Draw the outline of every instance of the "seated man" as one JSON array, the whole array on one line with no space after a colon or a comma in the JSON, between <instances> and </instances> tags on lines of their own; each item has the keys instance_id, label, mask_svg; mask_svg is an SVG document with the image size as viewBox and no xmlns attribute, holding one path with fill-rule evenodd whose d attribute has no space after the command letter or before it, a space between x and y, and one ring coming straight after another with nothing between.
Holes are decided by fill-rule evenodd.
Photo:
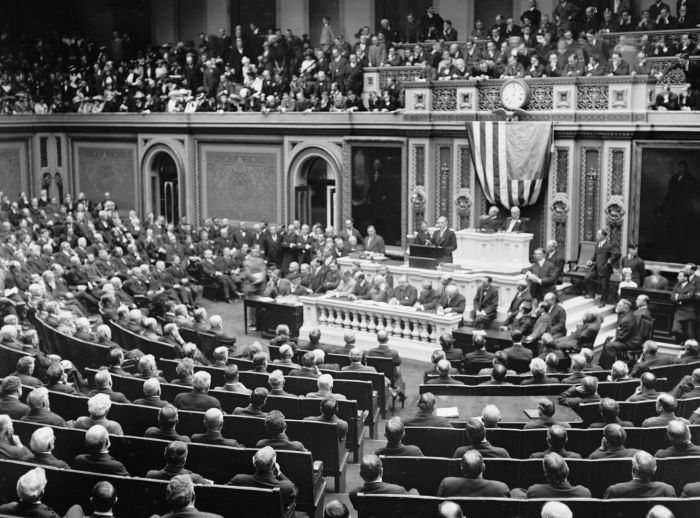
<instances>
[{"instance_id":1,"label":"seated man","mask_svg":"<svg viewBox=\"0 0 700 518\"><path fill-rule=\"evenodd\" d=\"M33 454L25 461L35 464L51 466L64 469L70 469L70 466L64 461L57 458L52 454L55 446L55 436L52 427L43 427L35 430L32 434L30 441L30 448Z\"/></svg>"},{"instance_id":2,"label":"seated man","mask_svg":"<svg viewBox=\"0 0 700 518\"><path fill-rule=\"evenodd\" d=\"M182 358L178 363L175 371L177 377L171 380L170 384L182 385L191 387L192 383L192 379L194 372L194 361L190 358Z\"/></svg>"},{"instance_id":3,"label":"seated man","mask_svg":"<svg viewBox=\"0 0 700 518\"><path fill-rule=\"evenodd\" d=\"M13 375L18 377L24 386L33 387L38 387L43 386L43 383L37 378L33 376L35 368L35 358L32 356L23 356L17 360L16 369Z\"/></svg>"},{"instance_id":4,"label":"seated man","mask_svg":"<svg viewBox=\"0 0 700 518\"><path fill-rule=\"evenodd\" d=\"M348 355L350 362L350 364L341 368L341 371L368 372L377 372L375 367L363 365L362 362L363 356L363 351L358 348L354 347L349 351Z\"/></svg>"},{"instance_id":5,"label":"seated man","mask_svg":"<svg viewBox=\"0 0 700 518\"><path fill-rule=\"evenodd\" d=\"M544 300L549 307L550 325L550 329L549 331L555 340L563 338L566 334L566 320L567 314L565 308L558 302L557 295L553 292L549 292L544 295Z\"/></svg>"},{"instance_id":6,"label":"seated man","mask_svg":"<svg viewBox=\"0 0 700 518\"><path fill-rule=\"evenodd\" d=\"M584 314L582 323L576 326L575 331L566 336L556 339L555 345L561 350L566 351L577 351L584 347L593 346L600 329L602 321L594 311L589 311Z\"/></svg>"},{"instance_id":7,"label":"seated man","mask_svg":"<svg viewBox=\"0 0 700 518\"><path fill-rule=\"evenodd\" d=\"M271 410L265 418L265 429L268 437L264 439L259 440L255 447L258 448L269 446L277 450L282 450L301 451L303 452L308 451L300 441L291 441L285 432L287 427L284 415L280 412L276 410Z\"/></svg>"},{"instance_id":8,"label":"seated man","mask_svg":"<svg viewBox=\"0 0 700 518\"><path fill-rule=\"evenodd\" d=\"M556 425L565 428L571 428L568 423L555 420L553 417L555 413L556 409L554 402L547 398L542 398L538 403L538 408L540 415L539 419L525 423L524 428L525 429L549 428Z\"/></svg>"},{"instance_id":9,"label":"seated man","mask_svg":"<svg viewBox=\"0 0 700 518\"><path fill-rule=\"evenodd\" d=\"M374 454L378 456L424 456L419 447L414 445L405 445L402 443L405 433L404 423L400 417L394 416L386 422L384 435L387 441L386 446L378 449Z\"/></svg>"},{"instance_id":10,"label":"seated man","mask_svg":"<svg viewBox=\"0 0 700 518\"><path fill-rule=\"evenodd\" d=\"M629 351L638 351L641 347L641 337L639 325L632 311L631 303L625 299L620 299L615 307L615 311L618 317L615 335L612 339L608 338L603 346L599 361L600 365L603 369L608 369L617 358L617 354Z\"/></svg>"},{"instance_id":11,"label":"seated man","mask_svg":"<svg viewBox=\"0 0 700 518\"><path fill-rule=\"evenodd\" d=\"M63 418L56 414L51 412L49 402L49 391L44 387L39 387L31 391L27 397L26 401L31 410L28 414L21 419L23 421L60 427L66 427L66 423Z\"/></svg>"},{"instance_id":12,"label":"seated man","mask_svg":"<svg viewBox=\"0 0 700 518\"><path fill-rule=\"evenodd\" d=\"M626 363L622 360L618 360L613 363L610 373L605 380L614 382L630 380L629 369Z\"/></svg>"},{"instance_id":13,"label":"seated man","mask_svg":"<svg viewBox=\"0 0 700 518\"><path fill-rule=\"evenodd\" d=\"M462 349L454 347L454 340L453 336L451 332L446 332L441 334L439 338L439 343L442 349L445 353L446 359L453 363L459 365L463 358L463 353Z\"/></svg>"},{"instance_id":14,"label":"seated man","mask_svg":"<svg viewBox=\"0 0 700 518\"><path fill-rule=\"evenodd\" d=\"M206 432L192 435L192 442L241 448L244 446L233 439L223 437L221 430L223 429L224 421L223 412L217 408L211 408L204 413L203 421Z\"/></svg>"},{"instance_id":15,"label":"seated man","mask_svg":"<svg viewBox=\"0 0 700 518\"><path fill-rule=\"evenodd\" d=\"M677 407L677 399L666 393L662 393L657 397L656 406L657 416L645 419L642 423L642 427L654 427L667 426L671 421L678 420L688 424L688 420L678 416L674 413Z\"/></svg>"},{"instance_id":16,"label":"seated man","mask_svg":"<svg viewBox=\"0 0 700 518\"><path fill-rule=\"evenodd\" d=\"M521 219L521 212L519 207L513 206L510 210L510 215L505 221L502 228L504 232L526 232L526 219Z\"/></svg>"},{"instance_id":17,"label":"seated man","mask_svg":"<svg viewBox=\"0 0 700 518\"><path fill-rule=\"evenodd\" d=\"M459 293L456 285L451 284L446 287L444 294L440 298L436 307L437 313L440 314L456 314L460 315L464 313L466 304L465 297Z\"/></svg>"},{"instance_id":18,"label":"seated man","mask_svg":"<svg viewBox=\"0 0 700 518\"><path fill-rule=\"evenodd\" d=\"M0 414L0 459L17 460L26 460L31 457L31 453L27 448L23 446L19 437L14 434L14 429L12 421L8 415Z\"/></svg>"},{"instance_id":19,"label":"seated man","mask_svg":"<svg viewBox=\"0 0 700 518\"><path fill-rule=\"evenodd\" d=\"M650 372L646 372L641 375L639 385L636 389L634 394L628 397L626 401L630 402L650 400L656 400L658 393L656 390L656 376Z\"/></svg>"},{"instance_id":20,"label":"seated man","mask_svg":"<svg viewBox=\"0 0 700 518\"><path fill-rule=\"evenodd\" d=\"M557 384L558 380L555 378L546 377L547 364L541 358L534 358L530 363L530 367L531 377L523 380L520 385L529 385L552 384Z\"/></svg>"},{"instance_id":21,"label":"seated man","mask_svg":"<svg viewBox=\"0 0 700 518\"><path fill-rule=\"evenodd\" d=\"M595 428L604 428L610 424L615 424L624 427L634 427L633 423L628 421L624 421L619 418L620 407L618 402L610 398L602 398L599 405L599 410L602 420L603 421L590 424L588 428L594 429Z\"/></svg>"},{"instance_id":22,"label":"seated man","mask_svg":"<svg viewBox=\"0 0 700 518\"><path fill-rule=\"evenodd\" d=\"M253 462L255 469L255 474L236 474L228 483L228 485L248 487L268 488L270 489L279 488L284 507L287 509L294 503L298 492L295 484L286 477L281 471L277 462L276 451L271 447L267 446L259 449L253 457Z\"/></svg>"},{"instance_id":23,"label":"seated man","mask_svg":"<svg viewBox=\"0 0 700 518\"><path fill-rule=\"evenodd\" d=\"M218 387L214 390L221 390L238 393L247 394L251 394L252 391L244 386L239 380L239 367L235 364L231 364L226 366L224 373L224 385Z\"/></svg>"},{"instance_id":24,"label":"seated man","mask_svg":"<svg viewBox=\"0 0 700 518\"><path fill-rule=\"evenodd\" d=\"M492 363L493 367L489 368L484 368L479 371L477 375L490 375L493 369L498 365L503 366L506 370L506 375L512 376L516 375L515 370L507 369L508 365L508 357L504 351L500 350L494 353Z\"/></svg>"},{"instance_id":25,"label":"seated man","mask_svg":"<svg viewBox=\"0 0 700 518\"><path fill-rule=\"evenodd\" d=\"M320 416L308 416L303 419L309 421L314 421L331 423L335 423L337 427L339 441L343 441L345 439L348 429L348 422L342 419L337 416L338 404L337 400L333 395L328 395L323 398L320 405Z\"/></svg>"},{"instance_id":26,"label":"seated man","mask_svg":"<svg viewBox=\"0 0 700 518\"><path fill-rule=\"evenodd\" d=\"M322 374L317 380L318 392L311 392L306 394L306 398L311 398L322 399L328 396L331 396L337 399L345 400L347 398L341 394L334 394L332 391L334 382L333 377L329 374Z\"/></svg>"},{"instance_id":27,"label":"seated man","mask_svg":"<svg viewBox=\"0 0 700 518\"><path fill-rule=\"evenodd\" d=\"M386 483L382 481L383 470L382 463L378 456L373 454L370 454L363 457L360 467L360 475L364 484L349 491L349 499L353 506L357 509L357 493L372 494L418 494L415 490L408 492L402 486Z\"/></svg>"},{"instance_id":28,"label":"seated man","mask_svg":"<svg viewBox=\"0 0 700 518\"><path fill-rule=\"evenodd\" d=\"M497 428L501 420L501 414L499 408L494 404L488 404L483 408L481 416L481 420L486 428Z\"/></svg>"},{"instance_id":29,"label":"seated man","mask_svg":"<svg viewBox=\"0 0 700 518\"><path fill-rule=\"evenodd\" d=\"M432 393L427 392L420 395L417 404L419 409L415 416L404 421L405 426L438 427L442 427L451 428L451 423L444 417L434 415L434 412L436 404L436 398Z\"/></svg>"},{"instance_id":30,"label":"seated man","mask_svg":"<svg viewBox=\"0 0 700 518\"><path fill-rule=\"evenodd\" d=\"M580 354L575 354L570 357L571 362L570 369L570 375L562 380L561 383L568 384L578 384L585 376L584 370L585 366L585 357Z\"/></svg>"},{"instance_id":31,"label":"seated man","mask_svg":"<svg viewBox=\"0 0 700 518\"><path fill-rule=\"evenodd\" d=\"M268 377L268 384L270 387L269 395L279 396L294 397L298 397L285 391L284 392L285 379L283 374L281 370L277 369L270 373Z\"/></svg>"},{"instance_id":32,"label":"seated man","mask_svg":"<svg viewBox=\"0 0 700 518\"><path fill-rule=\"evenodd\" d=\"M134 376L143 379L157 378L162 383L167 383L167 381L161 376L156 363L155 357L148 353L140 358L137 365L138 373Z\"/></svg>"},{"instance_id":33,"label":"seated man","mask_svg":"<svg viewBox=\"0 0 700 518\"><path fill-rule=\"evenodd\" d=\"M144 397L134 401L135 405L149 406L158 408L162 408L170 403L161 399L161 389L160 382L155 378L151 378L143 382L143 389Z\"/></svg>"},{"instance_id":34,"label":"seated man","mask_svg":"<svg viewBox=\"0 0 700 518\"><path fill-rule=\"evenodd\" d=\"M121 425L115 421L109 420L106 417L111 407L112 403L109 397L105 394L96 394L90 398L87 402L89 416L83 416L68 422L68 426L79 429L86 430L90 429L96 425L102 425L109 433L117 435L123 435L123 431Z\"/></svg>"},{"instance_id":35,"label":"seated man","mask_svg":"<svg viewBox=\"0 0 700 518\"><path fill-rule=\"evenodd\" d=\"M589 459L625 458L634 456L639 450L629 448L625 448L624 444L626 439L626 432L623 427L617 424L607 424L604 429L600 447L590 454Z\"/></svg>"},{"instance_id":36,"label":"seated man","mask_svg":"<svg viewBox=\"0 0 700 518\"><path fill-rule=\"evenodd\" d=\"M496 364L491 370L491 380L481 383L481 385L512 385L512 383L506 381L506 377L508 372L505 366L500 364Z\"/></svg>"},{"instance_id":37,"label":"seated man","mask_svg":"<svg viewBox=\"0 0 700 518\"><path fill-rule=\"evenodd\" d=\"M251 369L248 369L249 372L256 372L266 374L267 372L267 367L268 363L267 356L265 353L260 352L255 354L252 359L252 364Z\"/></svg>"},{"instance_id":38,"label":"seated man","mask_svg":"<svg viewBox=\"0 0 700 518\"><path fill-rule=\"evenodd\" d=\"M643 350L642 354L637 362L631 372L632 377L638 377L643 373L650 369L648 368L674 364L675 362L675 358L669 355L662 354L658 353L658 344L651 340L647 340L643 345Z\"/></svg>"},{"instance_id":39,"label":"seated man","mask_svg":"<svg viewBox=\"0 0 700 518\"><path fill-rule=\"evenodd\" d=\"M302 356L302 367L293 369L287 374L290 376L295 376L317 378L319 377L321 373L316 366L316 357L313 352L309 351Z\"/></svg>"},{"instance_id":40,"label":"seated man","mask_svg":"<svg viewBox=\"0 0 700 518\"><path fill-rule=\"evenodd\" d=\"M185 517L187 516L201 518L223 518L221 515L199 511L194 507L195 497L195 491L193 482L189 475L177 475L170 480L166 489L166 500L173 512L161 516L165 518Z\"/></svg>"},{"instance_id":41,"label":"seated man","mask_svg":"<svg viewBox=\"0 0 700 518\"><path fill-rule=\"evenodd\" d=\"M88 471L98 473L125 476L130 476L123 464L109 455L110 440L109 439L108 430L103 426L99 425L95 425L88 429L85 435L85 449L90 453L78 455L75 459L72 467L77 470Z\"/></svg>"},{"instance_id":42,"label":"seated man","mask_svg":"<svg viewBox=\"0 0 700 518\"><path fill-rule=\"evenodd\" d=\"M596 364L593 360L594 354L592 349L587 347L581 349L580 353L585 357L586 361L586 366L583 370L587 372L590 371L598 371L603 370L597 362Z\"/></svg>"},{"instance_id":43,"label":"seated man","mask_svg":"<svg viewBox=\"0 0 700 518\"><path fill-rule=\"evenodd\" d=\"M257 417L266 417L267 413L262 411L262 408L265 404L269 393L267 389L263 387L258 387L253 390L250 396L250 401L248 406L244 408L242 407L236 407L233 412L233 415L243 415Z\"/></svg>"},{"instance_id":44,"label":"seated man","mask_svg":"<svg viewBox=\"0 0 700 518\"><path fill-rule=\"evenodd\" d=\"M53 392L59 392L73 395L77 395L79 393L69 381L68 383L68 377L61 364L61 362L53 362L48 368L46 372L47 383L46 388Z\"/></svg>"},{"instance_id":45,"label":"seated man","mask_svg":"<svg viewBox=\"0 0 700 518\"><path fill-rule=\"evenodd\" d=\"M160 408L158 416L158 427L150 427L145 430L144 437L175 441L190 442L190 438L185 435L181 435L177 432L176 427L179 421L178 410L173 405L167 404L164 407Z\"/></svg>"},{"instance_id":46,"label":"seated man","mask_svg":"<svg viewBox=\"0 0 700 518\"><path fill-rule=\"evenodd\" d=\"M452 367L450 363L447 359L443 359L438 361L436 368L439 377L428 379L425 384L445 384L464 385L464 383L460 381L456 380L450 376L450 372L452 371Z\"/></svg>"},{"instance_id":47,"label":"seated man","mask_svg":"<svg viewBox=\"0 0 700 518\"><path fill-rule=\"evenodd\" d=\"M683 364L696 362L700 361L700 346L697 340L691 339L685 341L683 346L683 350L677 358L676 363Z\"/></svg>"},{"instance_id":48,"label":"seated man","mask_svg":"<svg viewBox=\"0 0 700 518\"><path fill-rule=\"evenodd\" d=\"M438 489L437 496L447 498L459 496L480 497L493 497L510 498L510 490L503 482L484 479L483 474L485 470L485 465L481 454L475 450L465 452L461 459L461 465L462 477L447 477L442 480Z\"/></svg>"},{"instance_id":49,"label":"seated man","mask_svg":"<svg viewBox=\"0 0 700 518\"><path fill-rule=\"evenodd\" d=\"M418 296L417 289L413 286L409 284L408 279L404 274L398 277L398 285L394 288L392 297L388 303L408 307L413 307L417 300Z\"/></svg>"},{"instance_id":50,"label":"seated man","mask_svg":"<svg viewBox=\"0 0 700 518\"><path fill-rule=\"evenodd\" d=\"M684 399L700 397L700 368L698 369L694 369L691 376L685 375L671 393L674 396L679 399Z\"/></svg>"},{"instance_id":51,"label":"seated man","mask_svg":"<svg viewBox=\"0 0 700 518\"><path fill-rule=\"evenodd\" d=\"M522 334L516 330L512 332L511 337L513 344L509 347L503 350L509 361L516 360L520 360L529 361L533 359L533 354L531 350L525 347L522 343Z\"/></svg>"},{"instance_id":52,"label":"seated man","mask_svg":"<svg viewBox=\"0 0 700 518\"><path fill-rule=\"evenodd\" d=\"M487 215L483 215L479 218L478 229L483 231L490 232L494 232L503 228L503 221L500 215L499 209L495 206L491 206L489 210Z\"/></svg>"},{"instance_id":53,"label":"seated man","mask_svg":"<svg viewBox=\"0 0 700 518\"><path fill-rule=\"evenodd\" d=\"M465 369L468 368L469 364L483 364L492 362L495 354L486 351L486 338L482 335L477 334L473 336L473 346L474 350L471 352L466 354L464 358L464 363Z\"/></svg>"},{"instance_id":54,"label":"seated man","mask_svg":"<svg viewBox=\"0 0 700 518\"><path fill-rule=\"evenodd\" d=\"M629 498L646 498L667 497L674 498L676 495L674 488L668 484L658 481L653 481L657 468L656 460L648 453L644 451L639 451L634 456L632 462L632 480L628 482L617 483L608 487L603 496L604 499Z\"/></svg>"},{"instance_id":55,"label":"seated man","mask_svg":"<svg viewBox=\"0 0 700 518\"><path fill-rule=\"evenodd\" d=\"M285 343L279 347L279 358L272 362L273 365L281 365L291 367L298 370L301 366L293 361L294 351L293 347L289 343Z\"/></svg>"},{"instance_id":56,"label":"seated man","mask_svg":"<svg viewBox=\"0 0 700 518\"><path fill-rule=\"evenodd\" d=\"M423 376L424 382L428 380L430 376L438 375L437 365L439 361L446 359L445 351L441 349L434 349L431 355L431 363L433 364L433 368L425 371ZM452 367L450 373L451 374L458 374L458 370Z\"/></svg>"},{"instance_id":57,"label":"seated man","mask_svg":"<svg viewBox=\"0 0 700 518\"><path fill-rule=\"evenodd\" d=\"M95 373L93 381L95 388L87 394L89 398L97 394L106 394L112 402L123 403L130 403L130 402L123 393L114 391L112 390L113 382L111 375L108 370L100 370Z\"/></svg>"},{"instance_id":58,"label":"seated man","mask_svg":"<svg viewBox=\"0 0 700 518\"><path fill-rule=\"evenodd\" d=\"M41 502L47 483L46 475L43 468L38 467L25 472L18 480L16 486L18 501L7 503L0 505L0 514L14 516L22 516L42 518L58 518L59 516L54 510Z\"/></svg>"},{"instance_id":59,"label":"seated man","mask_svg":"<svg viewBox=\"0 0 700 518\"><path fill-rule=\"evenodd\" d=\"M146 473L145 478L161 480L171 480L174 476L183 475L189 476L194 484L207 485L214 483L212 481L205 478L184 468L188 454L188 448L185 442L175 440L166 445L164 455L166 465L161 470L150 470Z\"/></svg>"},{"instance_id":60,"label":"seated man","mask_svg":"<svg viewBox=\"0 0 700 518\"><path fill-rule=\"evenodd\" d=\"M492 277L488 276L484 276L481 280L481 284L477 290L473 303L472 317L473 321L473 327L477 329L488 329L497 316L499 294L498 289L492 285Z\"/></svg>"},{"instance_id":61,"label":"seated man","mask_svg":"<svg viewBox=\"0 0 700 518\"><path fill-rule=\"evenodd\" d=\"M655 458L681 457L700 456L700 447L691 442L691 433L688 424L681 421L671 421L667 427L667 436L671 444L668 448L658 450L655 454Z\"/></svg>"},{"instance_id":62,"label":"seated man","mask_svg":"<svg viewBox=\"0 0 700 518\"><path fill-rule=\"evenodd\" d=\"M453 458L461 458L468 451L474 450L479 452L483 458L510 458L509 454L504 448L494 447L486 440L486 429L484 424L480 419L474 418L469 418L466 423L465 431L469 445L457 448L453 454Z\"/></svg>"},{"instance_id":63,"label":"seated man","mask_svg":"<svg viewBox=\"0 0 700 518\"><path fill-rule=\"evenodd\" d=\"M221 408L221 404L218 399L208 394L211 383L211 375L205 371L197 371L192 378L192 390L188 392L180 393L175 397L174 404L179 410L187 410L200 411L204 412L211 408Z\"/></svg>"},{"instance_id":64,"label":"seated man","mask_svg":"<svg viewBox=\"0 0 700 518\"><path fill-rule=\"evenodd\" d=\"M579 385L570 387L565 392L558 396L559 403L570 407L575 410L582 404L596 402L600 401L601 398L597 392L598 384L598 379L591 376L585 376Z\"/></svg>"},{"instance_id":65,"label":"seated man","mask_svg":"<svg viewBox=\"0 0 700 518\"><path fill-rule=\"evenodd\" d=\"M569 468L564 459L556 453L549 453L543 457L543 466L545 477L547 480L547 484L535 484L529 487L525 493L525 498L549 498L553 499L572 498L591 498L591 493L588 489L581 485L573 486L568 482ZM522 497L522 490L513 490L513 497Z\"/></svg>"},{"instance_id":66,"label":"seated man","mask_svg":"<svg viewBox=\"0 0 700 518\"><path fill-rule=\"evenodd\" d=\"M565 448L568 441L568 435L566 430L564 427L557 425L553 425L548 428L546 436L546 441L549 447L543 451L531 454L529 458L541 458L550 453L556 453L563 458L571 458L580 459L581 455L577 453L568 451Z\"/></svg>"},{"instance_id":67,"label":"seated man","mask_svg":"<svg viewBox=\"0 0 700 518\"><path fill-rule=\"evenodd\" d=\"M403 382L400 367L402 360L399 354L395 349L391 349L388 344L389 339L389 335L386 330L382 330L376 332L376 337L378 344L378 346L367 351L367 356L376 357L392 358L395 368L395 377L393 381L392 386L396 387L399 391L399 396L403 401Z\"/></svg>"}]
</instances>

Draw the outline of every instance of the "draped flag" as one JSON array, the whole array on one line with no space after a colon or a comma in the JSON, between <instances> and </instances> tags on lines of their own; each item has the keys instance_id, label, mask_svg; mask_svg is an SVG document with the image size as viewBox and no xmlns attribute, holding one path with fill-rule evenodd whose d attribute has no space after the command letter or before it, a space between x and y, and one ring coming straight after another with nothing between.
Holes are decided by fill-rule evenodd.
<instances>
[{"instance_id":1,"label":"draped flag","mask_svg":"<svg viewBox=\"0 0 700 518\"><path fill-rule=\"evenodd\" d=\"M501 122L484 121L466 123L474 167L487 199L491 204L498 204L506 207L531 205L537 202L549 168L553 133L551 122Z\"/></svg>"}]
</instances>

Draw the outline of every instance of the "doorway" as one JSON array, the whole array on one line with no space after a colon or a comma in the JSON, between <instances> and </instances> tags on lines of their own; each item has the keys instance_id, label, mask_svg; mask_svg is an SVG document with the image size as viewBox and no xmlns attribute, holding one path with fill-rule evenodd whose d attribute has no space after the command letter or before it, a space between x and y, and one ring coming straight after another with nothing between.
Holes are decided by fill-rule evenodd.
<instances>
[{"instance_id":1,"label":"doorway","mask_svg":"<svg viewBox=\"0 0 700 518\"><path fill-rule=\"evenodd\" d=\"M168 153L164 152L160 152L154 157L152 162L151 187L151 205L155 216L164 216L166 223L177 223L180 217L179 208L179 200L178 173L177 166L172 156Z\"/></svg>"},{"instance_id":2,"label":"doorway","mask_svg":"<svg viewBox=\"0 0 700 518\"><path fill-rule=\"evenodd\" d=\"M302 222L311 225L318 223L324 227L336 227L335 215L337 202L337 196L335 180L330 175L328 169L329 165L327 161L320 157L310 157L301 167L301 182L295 189L295 218Z\"/></svg>"}]
</instances>

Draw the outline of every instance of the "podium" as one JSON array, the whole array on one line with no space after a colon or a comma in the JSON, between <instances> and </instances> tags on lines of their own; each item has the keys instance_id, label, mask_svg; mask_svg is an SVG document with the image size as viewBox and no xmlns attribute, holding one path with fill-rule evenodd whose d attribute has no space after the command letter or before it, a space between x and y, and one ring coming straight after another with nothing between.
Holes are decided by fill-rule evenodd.
<instances>
[{"instance_id":1,"label":"podium","mask_svg":"<svg viewBox=\"0 0 700 518\"><path fill-rule=\"evenodd\" d=\"M489 232L480 232L472 230L460 230L455 233L457 238L457 249L453 254L454 262L463 268L471 270L479 270L492 273L512 274L519 273L530 265L529 254L529 248L533 235L529 233Z\"/></svg>"},{"instance_id":2,"label":"podium","mask_svg":"<svg viewBox=\"0 0 700 518\"><path fill-rule=\"evenodd\" d=\"M437 267L440 261L446 254L445 249L442 247L419 245L412 244L409 248L409 267L414 268L419 268L433 270L437 269Z\"/></svg>"}]
</instances>

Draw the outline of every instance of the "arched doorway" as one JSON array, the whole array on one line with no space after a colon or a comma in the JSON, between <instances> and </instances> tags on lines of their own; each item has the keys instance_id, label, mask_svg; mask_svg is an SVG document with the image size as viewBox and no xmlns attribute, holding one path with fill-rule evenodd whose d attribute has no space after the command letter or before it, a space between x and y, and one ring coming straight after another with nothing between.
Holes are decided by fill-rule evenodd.
<instances>
[{"instance_id":1,"label":"arched doorway","mask_svg":"<svg viewBox=\"0 0 700 518\"><path fill-rule=\"evenodd\" d=\"M163 216L167 223L177 223L180 217L179 204L178 169L174 159L169 153L161 151L154 156L151 162L151 183L150 187L151 195L151 206L155 216Z\"/></svg>"},{"instance_id":2,"label":"arched doorway","mask_svg":"<svg viewBox=\"0 0 700 518\"><path fill-rule=\"evenodd\" d=\"M329 164L324 158L317 156L311 156L300 165L300 180L295 189L295 218L303 223L313 224L320 223L324 228L329 226L335 227L337 199L336 184L334 176L329 170Z\"/></svg>"}]
</instances>

